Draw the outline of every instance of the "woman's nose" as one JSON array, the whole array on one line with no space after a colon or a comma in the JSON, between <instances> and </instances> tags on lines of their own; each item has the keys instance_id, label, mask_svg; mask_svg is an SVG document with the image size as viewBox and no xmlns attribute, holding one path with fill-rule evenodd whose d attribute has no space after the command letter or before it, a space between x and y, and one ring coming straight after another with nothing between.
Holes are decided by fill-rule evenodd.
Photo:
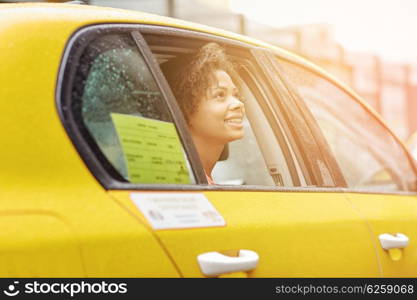
<instances>
[{"instance_id":1,"label":"woman's nose","mask_svg":"<svg viewBox=\"0 0 417 300\"><path fill-rule=\"evenodd\" d=\"M233 96L230 97L233 99L229 100L232 102L229 105L230 109L232 109L243 108L244 106L243 102L241 101L237 98Z\"/></svg>"}]
</instances>

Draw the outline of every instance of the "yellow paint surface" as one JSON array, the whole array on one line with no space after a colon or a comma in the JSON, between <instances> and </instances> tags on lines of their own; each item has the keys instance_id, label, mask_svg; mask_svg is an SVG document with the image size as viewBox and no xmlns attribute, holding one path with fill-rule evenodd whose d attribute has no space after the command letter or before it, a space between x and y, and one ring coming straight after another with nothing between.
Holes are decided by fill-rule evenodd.
<instances>
[{"instance_id":1,"label":"yellow paint surface","mask_svg":"<svg viewBox=\"0 0 417 300\"><path fill-rule=\"evenodd\" d=\"M413 196L370 194L352 194L347 195L353 206L363 217L367 219L372 232L374 242L377 246L378 256L382 266L383 274L386 277L417 277L417 209L417 198ZM392 253L383 249L377 237L384 233L393 234L400 233L405 234L409 239L409 244L405 249L391 251Z\"/></svg>"},{"instance_id":2,"label":"yellow paint surface","mask_svg":"<svg viewBox=\"0 0 417 300\"><path fill-rule=\"evenodd\" d=\"M149 231L114 201L98 183L84 164L67 135L58 116L55 95L58 73L64 49L70 36L82 26L92 23L126 21L138 18L140 14L128 17L129 13L80 6L48 4L5 4L0 6L0 81L2 85L0 89L0 124L2 145L0 149L1 166L0 179L0 223L2 228L1 243L0 276L45 276L50 277L73 276L102 277L135 277L139 276L154 277L175 277L179 274L158 241Z\"/></svg>"}]
</instances>

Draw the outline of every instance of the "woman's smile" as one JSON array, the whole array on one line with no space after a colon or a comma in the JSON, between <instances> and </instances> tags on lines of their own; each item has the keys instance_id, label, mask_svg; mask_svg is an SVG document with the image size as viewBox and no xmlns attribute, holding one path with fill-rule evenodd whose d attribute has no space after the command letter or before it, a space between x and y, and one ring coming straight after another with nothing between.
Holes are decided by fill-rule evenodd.
<instances>
[{"instance_id":1,"label":"woman's smile","mask_svg":"<svg viewBox=\"0 0 417 300\"><path fill-rule=\"evenodd\" d=\"M225 123L229 126L231 126L237 129L239 129L243 128L243 115L239 116L236 116L230 117L225 120Z\"/></svg>"}]
</instances>

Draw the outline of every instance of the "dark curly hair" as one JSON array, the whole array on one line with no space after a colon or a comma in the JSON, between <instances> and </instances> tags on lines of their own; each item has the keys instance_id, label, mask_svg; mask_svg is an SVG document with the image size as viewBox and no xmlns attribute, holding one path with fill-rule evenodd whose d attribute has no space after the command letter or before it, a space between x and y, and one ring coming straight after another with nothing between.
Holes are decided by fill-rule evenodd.
<instances>
[{"instance_id":1,"label":"dark curly hair","mask_svg":"<svg viewBox=\"0 0 417 300\"><path fill-rule=\"evenodd\" d=\"M231 76L232 80L236 78L236 71L234 63L227 55L222 47L216 43L211 42L199 48L195 54L172 59L174 61L169 61L161 66L187 122L192 114L197 111L201 100L207 96L207 90L215 82L214 71L219 70L223 70Z\"/></svg>"}]
</instances>

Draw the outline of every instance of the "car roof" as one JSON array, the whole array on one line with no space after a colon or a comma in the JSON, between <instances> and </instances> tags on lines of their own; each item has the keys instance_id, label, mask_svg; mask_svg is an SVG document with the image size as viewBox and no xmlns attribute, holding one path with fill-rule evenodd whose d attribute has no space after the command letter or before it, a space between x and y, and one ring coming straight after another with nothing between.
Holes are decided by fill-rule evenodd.
<instances>
[{"instance_id":1,"label":"car roof","mask_svg":"<svg viewBox=\"0 0 417 300\"><path fill-rule=\"evenodd\" d=\"M11 4L0 4L0 19L3 26L32 22L36 22L40 27L44 23L47 27L52 22L54 23L67 24L68 27L72 27L74 31L82 27L95 24L106 23L124 23L154 25L171 27L190 30L215 35L261 47L273 50L284 56L299 60L306 64L310 64L309 61L298 55L282 48L250 37L229 31L205 25L174 18L132 10L89 5L83 5L59 3L15 3Z\"/></svg>"},{"instance_id":2,"label":"car roof","mask_svg":"<svg viewBox=\"0 0 417 300\"><path fill-rule=\"evenodd\" d=\"M71 22L75 27L85 26L90 24L115 22L147 24L154 25L167 26L191 30L218 35L263 47L271 48L271 45L249 37L220 29L179 19L154 14L131 10L89 5L66 4L60 3L16 3L12 4L0 4L0 17L2 24L13 23L17 21L22 22L22 20L36 20L40 23L47 23L51 21L60 22Z\"/></svg>"}]
</instances>

